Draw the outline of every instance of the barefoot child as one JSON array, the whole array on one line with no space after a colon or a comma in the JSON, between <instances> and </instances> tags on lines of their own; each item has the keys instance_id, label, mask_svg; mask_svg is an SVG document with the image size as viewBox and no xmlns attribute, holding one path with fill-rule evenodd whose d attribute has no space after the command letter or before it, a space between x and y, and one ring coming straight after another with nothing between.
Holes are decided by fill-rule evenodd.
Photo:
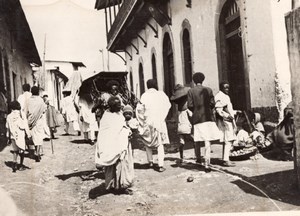
<instances>
[{"instance_id":1,"label":"barefoot child","mask_svg":"<svg viewBox=\"0 0 300 216\"><path fill-rule=\"evenodd\" d=\"M191 135L192 126L189 119L191 118L192 114L192 113L187 107L187 93L189 89L188 87L185 87L179 84L175 86L174 93L171 97L170 100L177 104L178 106L178 124L177 133L179 136L179 144L180 142L179 150L181 162L182 162L183 158L183 153L184 145Z\"/></svg>"},{"instance_id":2,"label":"barefoot child","mask_svg":"<svg viewBox=\"0 0 300 216\"><path fill-rule=\"evenodd\" d=\"M23 164L24 159L25 143L25 131L29 139L31 137L29 129L26 121L22 119L20 109L21 111L21 108L20 103L16 101L12 101L10 104L11 113L7 116L7 121L6 126L8 130L7 131L7 137L9 137L8 143L12 145L13 153L13 172L16 172L17 168L18 168L17 163L17 158L19 154L20 156L20 165L19 170L21 171L25 169L24 165Z\"/></svg>"}]
</instances>

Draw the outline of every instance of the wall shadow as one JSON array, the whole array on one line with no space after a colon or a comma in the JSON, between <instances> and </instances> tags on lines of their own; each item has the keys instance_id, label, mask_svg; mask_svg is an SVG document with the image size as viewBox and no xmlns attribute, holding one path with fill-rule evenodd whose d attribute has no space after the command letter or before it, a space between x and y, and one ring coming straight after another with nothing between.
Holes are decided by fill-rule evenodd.
<instances>
[{"instance_id":1,"label":"wall shadow","mask_svg":"<svg viewBox=\"0 0 300 216\"><path fill-rule=\"evenodd\" d=\"M297 185L297 177L294 170L290 170L266 174L258 176L249 177L236 173L226 170L222 170L226 173L240 177L242 179L235 180L231 182L236 185L246 193L252 194L256 196L265 197L265 195L258 190L245 182L248 182L254 185L260 189L270 197L271 199L290 204L297 206L300 206L300 193L299 189Z\"/></svg>"}]
</instances>

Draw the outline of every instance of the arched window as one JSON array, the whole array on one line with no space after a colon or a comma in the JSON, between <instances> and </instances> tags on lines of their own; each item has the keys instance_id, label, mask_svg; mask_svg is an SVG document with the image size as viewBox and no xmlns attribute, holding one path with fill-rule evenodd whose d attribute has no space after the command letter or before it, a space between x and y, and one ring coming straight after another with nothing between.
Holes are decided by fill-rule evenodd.
<instances>
[{"instance_id":1,"label":"arched window","mask_svg":"<svg viewBox=\"0 0 300 216\"><path fill-rule=\"evenodd\" d=\"M174 58L172 45L170 37L168 33L165 33L163 41L163 55L164 75L164 90L166 94L170 97L172 94L175 84L174 65Z\"/></svg>"},{"instance_id":2,"label":"arched window","mask_svg":"<svg viewBox=\"0 0 300 216\"><path fill-rule=\"evenodd\" d=\"M142 63L139 63L139 77L140 91L140 95L141 95L145 92L145 88L144 77L143 67Z\"/></svg>"},{"instance_id":3,"label":"arched window","mask_svg":"<svg viewBox=\"0 0 300 216\"><path fill-rule=\"evenodd\" d=\"M151 60L152 64L152 73L153 79L157 79L157 73L156 62L156 58L154 53L153 52Z\"/></svg>"},{"instance_id":4,"label":"arched window","mask_svg":"<svg viewBox=\"0 0 300 216\"><path fill-rule=\"evenodd\" d=\"M134 92L133 81L133 79L132 70L130 70L129 78L130 80L130 88L131 92Z\"/></svg>"},{"instance_id":5,"label":"arched window","mask_svg":"<svg viewBox=\"0 0 300 216\"><path fill-rule=\"evenodd\" d=\"M186 29L183 30L182 41L183 47L183 51L184 59L183 57L184 63L184 72L185 82L186 84L190 84L192 81L192 63L191 52L190 35L189 31Z\"/></svg>"}]
</instances>

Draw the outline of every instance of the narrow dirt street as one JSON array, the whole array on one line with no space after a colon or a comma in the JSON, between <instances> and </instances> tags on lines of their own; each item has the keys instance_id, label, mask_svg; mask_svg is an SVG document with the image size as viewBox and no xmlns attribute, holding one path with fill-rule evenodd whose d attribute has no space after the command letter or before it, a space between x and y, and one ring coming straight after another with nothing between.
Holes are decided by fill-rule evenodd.
<instances>
[{"instance_id":1,"label":"narrow dirt street","mask_svg":"<svg viewBox=\"0 0 300 216\"><path fill-rule=\"evenodd\" d=\"M205 173L203 168L195 164L193 158L193 149L189 145L184 153L186 159L183 164L178 164L178 155L175 144L166 148L167 152L165 160L167 170L162 173L147 168L145 151L141 150L134 150L135 164L135 183L133 189L134 195L115 195L106 193L104 187L104 174L96 170L94 162L94 146L83 142L83 136L61 136L62 132L61 127L57 135L57 139L53 140L54 152L52 155L50 141L44 143L44 155L40 163L26 157L24 164L29 168L14 174L9 166L12 160L12 155L10 151L10 147L6 147L0 154L0 168L1 174L0 185L16 203L18 215L38 216L43 215L139 215L166 215L206 213L251 212L261 211L300 210L300 197L296 187L293 172L293 162L285 162L268 160L259 155L257 159L237 162L235 167L223 168L219 165L221 154L221 145L212 145L213 171L210 173ZM195 179L191 182L187 182L187 178L191 176ZM0 198L3 193L1 189Z\"/></svg>"}]
</instances>

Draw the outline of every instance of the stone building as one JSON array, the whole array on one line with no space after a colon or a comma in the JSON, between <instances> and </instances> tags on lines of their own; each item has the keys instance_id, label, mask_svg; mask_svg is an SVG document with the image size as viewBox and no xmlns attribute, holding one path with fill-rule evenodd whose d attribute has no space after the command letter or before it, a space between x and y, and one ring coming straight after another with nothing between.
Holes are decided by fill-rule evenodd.
<instances>
[{"instance_id":1,"label":"stone building","mask_svg":"<svg viewBox=\"0 0 300 216\"><path fill-rule=\"evenodd\" d=\"M160 90L161 88L170 96L175 85L179 83L188 86L192 86L192 73L200 71L206 75L205 85L210 86L216 94L221 80L228 80L231 85L231 98L235 109L252 109L261 113L268 119L274 121L278 121L278 112L290 101L289 68L284 20L284 13L290 10L291 6L289 1L259 0L200 0L196 1L188 0L97 0L94 8L99 10L103 9L106 15L107 45L108 50L119 55L124 51L126 67L129 74L129 81L131 88L140 96L145 90L145 81L153 77L157 78Z\"/></svg>"}]
</instances>

